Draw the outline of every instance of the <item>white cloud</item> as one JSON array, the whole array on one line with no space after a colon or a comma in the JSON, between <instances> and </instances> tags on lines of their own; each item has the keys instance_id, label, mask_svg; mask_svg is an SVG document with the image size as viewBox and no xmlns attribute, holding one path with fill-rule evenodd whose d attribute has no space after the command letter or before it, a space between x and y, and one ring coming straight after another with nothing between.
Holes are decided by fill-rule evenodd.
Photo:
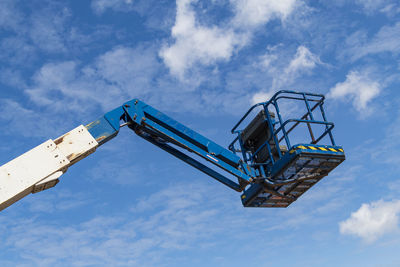
<instances>
[{"instance_id":1,"label":"white cloud","mask_svg":"<svg viewBox=\"0 0 400 267\"><path fill-rule=\"evenodd\" d=\"M367 11L375 11L382 7L387 1L388 0L356 0L356 3L362 6Z\"/></svg>"},{"instance_id":2,"label":"white cloud","mask_svg":"<svg viewBox=\"0 0 400 267\"><path fill-rule=\"evenodd\" d=\"M250 91L237 90L225 91L215 90L214 85L202 90L195 90L196 86L192 84L182 83L165 74L160 75L161 64L157 59L157 50L153 47L138 46L134 48L118 46L97 57L93 62L83 65L76 61L68 61L44 64L32 77L32 82L26 86L25 93L34 105L38 106L43 113L64 114L61 116L68 116L77 122L91 118L92 114L100 114L111 109L132 98L139 98L164 111L174 111L181 110L195 112L204 112L204 107L208 105L207 112L213 113L217 110L232 113L243 112L248 106L248 100L252 95ZM239 98L247 100L238 102ZM220 99L225 99L222 105ZM36 108L31 106L29 110Z\"/></svg>"},{"instance_id":3,"label":"white cloud","mask_svg":"<svg viewBox=\"0 0 400 267\"><path fill-rule=\"evenodd\" d=\"M256 58L249 59L249 64L243 64L227 78L228 83L226 87L233 91L243 93L246 88L246 93L251 96L247 98L251 104L268 100L277 91L283 89L291 89L295 83L297 88L301 88L302 85L307 83L306 76L312 75L315 68L325 65L316 54L312 53L308 48L303 45L299 46L293 53L292 49L281 45L267 47L265 54ZM293 110L291 107L289 110Z\"/></svg>"},{"instance_id":4,"label":"white cloud","mask_svg":"<svg viewBox=\"0 0 400 267\"><path fill-rule=\"evenodd\" d=\"M252 104L256 104L261 102L265 102L269 100L273 95L273 92L269 91L271 92L259 92L253 95L252 100Z\"/></svg>"},{"instance_id":5,"label":"white cloud","mask_svg":"<svg viewBox=\"0 0 400 267\"><path fill-rule=\"evenodd\" d=\"M276 46L274 46L272 47L268 46L267 48L267 52L263 55L262 54L261 59L260 63L263 68L272 68L274 67L274 63L279 59L279 55L276 52L280 45Z\"/></svg>"},{"instance_id":6,"label":"white cloud","mask_svg":"<svg viewBox=\"0 0 400 267\"><path fill-rule=\"evenodd\" d=\"M322 63L317 55L313 54L307 47L303 46L298 46L296 53L285 68L283 70L278 68L273 70L273 79L272 88L275 90L282 89L283 87L287 87L291 85L301 74L308 73L318 65Z\"/></svg>"},{"instance_id":7,"label":"white cloud","mask_svg":"<svg viewBox=\"0 0 400 267\"><path fill-rule=\"evenodd\" d=\"M69 221L69 225L40 215L45 206L38 207L39 213L29 212L22 206L17 207L16 214L36 214L30 219L23 219L0 215L0 249L5 253L9 253L20 264L47 266L175 266L178 261L183 266L189 266L193 258L187 259L187 253L197 252L194 259L200 259L205 252L210 258L205 262L210 266L218 266L222 261L216 262L215 258L230 252L238 244L243 244L243 250L250 251L255 246L271 246L273 253L290 244L292 237L282 239L282 232L288 229L288 237L302 225L312 228L316 225L321 225L321 213L314 210L310 201L294 209L270 210L273 216L265 216L261 209L246 209L241 206L239 196L214 183L209 184L194 182L186 172L181 178L189 178L189 182L175 181L164 184L162 189L157 189L131 195L126 191L129 197L117 210L107 205L118 205L117 200L99 196L97 191L88 195L92 200L90 204L96 203L103 208L88 209L88 205L71 207L70 213L55 207L52 217L65 216L80 211L85 214L76 220ZM4 266L4 259L0 258L0 265ZM256 241L251 243L246 242L249 238ZM97 202L91 197L99 197ZM123 197L118 190L117 195Z\"/></svg>"},{"instance_id":8,"label":"white cloud","mask_svg":"<svg viewBox=\"0 0 400 267\"><path fill-rule=\"evenodd\" d=\"M36 54L37 50L36 47L30 44L23 38L19 37L12 36L7 38L3 38L1 41L0 48L3 52L0 56L0 60L11 65L20 65L24 66L28 63L30 63L36 58Z\"/></svg>"},{"instance_id":9,"label":"white cloud","mask_svg":"<svg viewBox=\"0 0 400 267\"><path fill-rule=\"evenodd\" d=\"M55 102L63 100L63 95L66 94L74 97L73 89L67 85L73 82L76 78L76 63L72 61L57 63L50 63L43 66L41 68L36 74L34 78L36 86L32 89L27 90L26 93L30 96L31 100L39 105L43 106L50 105ZM57 92L62 93L57 96ZM81 92L77 92L78 94Z\"/></svg>"},{"instance_id":10,"label":"white cloud","mask_svg":"<svg viewBox=\"0 0 400 267\"><path fill-rule=\"evenodd\" d=\"M51 213L59 211L62 212L69 210L76 209L79 207L87 205L93 201L85 194L73 192L73 193L60 187L58 187L53 190L46 191L46 194L35 194L35 196L30 198L28 202L29 211L33 213ZM62 183L63 176L61 180Z\"/></svg>"},{"instance_id":11,"label":"white cloud","mask_svg":"<svg viewBox=\"0 0 400 267\"><path fill-rule=\"evenodd\" d=\"M315 67L317 63L321 64L319 57L312 53L310 51L307 47L303 46L299 46L296 53L294 57L285 71L287 74L291 74L295 72L302 72Z\"/></svg>"},{"instance_id":12,"label":"white cloud","mask_svg":"<svg viewBox=\"0 0 400 267\"><path fill-rule=\"evenodd\" d=\"M41 114L30 109L29 107L21 105L20 103L9 99L0 99L0 119L3 125L3 133L12 134L27 137L41 137L45 136L47 137L52 136L56 137L65 126L61 126L58 130L56 126L59 121L54 115L55 114L43 113ZM65 118L64 123L68 120ZM5 127L5 125L9 125L9 127Z\"/></svg>"},{"instance_id":13,"label":"white cloud","mask_svg":"<svg viewBox=\"0 0 400 267\"><path fill-rule=\"evenodd\" d=\"M359 31L350 36L346 41L348 48L344 53L353 60L357 60L365 56L387 52L391 53L396 55L400 53L400 21L392 26L384 26L368 41L365 33Z\"/></svg>"},{"instance_id":14,"label":"white cloud","mask_svg":"<svg viewBox=\"0 0 400 267\"><path fill-rule=\"evenodd\" d=\"M157 64L155 51L150 48L141 48L117 47L105 53L97 58L94 63L83 66L74 61L70 61L55 63L50 63L43 65L33 78L33 85L25 91L32 101L39 106L51 108L55 111L65 111L77 113L82 113L99 106L104 110L108 110L116 106L133 97L143 97L152 90L151 82L155 70L157 70Z\"/></svg>"},{"instance_id":15,"label":"white cloud","mask_svg":"<svg viewBox=\"0 0 400 267\"><path fill-rule=\"evenodd\" d=\"M175 41L173 45L162 48L160 54L166 65L170 68L171 73L183 79L186 69L192 67L196 62L204 65L209 65L222 60L228 60L231 56L235 48L243 42L240 37L234 33L232 29L219 28L215 26L211 27L201 26L196 19L195 13L191 5L194 0L177 0L177 10L175 24L171 30L171 34Z\"/></svg>"},{"instance_id":16,"label":"white cloud","mask_svg":"<svg viewBox=\"0 0 400 267\"><path fill-rule=\"evenodd\" d=\"M35 13L31 16L29 21L30 25L29 32L28 30L31 39L36 46L45 51L53 53L59 53L66 52L67 32L66 21L70 18L71 14L69 9L65 8L61 8L55 12L52 10L47 10Z\"/></svg>"},{"instance_id":17,"label":"white cloud","mask_svg":"<svg viewBox=\"0 0 400 267\"><path fill-rule=\"evenodd\" d=\"M246 27L254 27L262 25L274 18L279 18L283 19L287 17L294 9L298 0L282 0L278 1L272 0L232 0L236 15L235 14L234 22L239 28Z\"/></svg>"},{"instance_id":18,"label":"white cloud","mask_svg":"<svg viewBox=\"0 0 400 267\"><path fill-rule=\"evenodd\" d=\"M393 17L398 14L400 13L400 6L398 2L392 2L394 3L390 3L382 7L379 11L386 14L389 17Z\"/></svg>"},{"instance_id":19,"label":"white cloud","mask_svg":"<svg viewBox=\"0 0 400 267\"><path fill-rule=\"evenodd\" d=\"M377 12L386 13L387 15L391 15L400 12L399 7L397 2L396 1L388 0L356 0L356 3L363 7L363 10L368 14L372 14Z\"/></svg>"},{"instance_id":20,"label":"white cloud","mask_svg":"<svg viewBox=\"0 0 400 267\"><path fill-rule=\"evenodd\" d=\"M103 80L86 73L82 73L78 63L73 61L56 63L50 63L43 65L33 78L33 86L25 90L31 101L42 108L50 109L61 114L80 114L80 116L87 115L89 110L93 110L99 106L104 109L113 107L113 103L121 103L123 98L121 91L118 87Z\"/></svg>"},{"instance_id":21,"label":"white cloud","mask_svg":"<svg viewBox=\"0 0 400 267\"><path fill-rule=\"evenodd\" d=\"M12 0L2 0L4 1L0 1L0 27L3 28L16 30L20 27L19 23L20 24L22 19L22 15L19 11L15 6L16 2Z\"/></svg>"},{"instance_id":22,"label":"white cloud","mask_svg":"<svg viewBox=\"0 0 400 267\"><path fill-rule=\"evenodd\" d=\"M362 112L365 114L368 112L367 108L370 101L377 97L380 93L382 89L380 83L371 79L368 72L361 73L357 71L351 71L346 77L345 81L341 83L337 83L334 87L329 90L328 96L337 99L352 100L353 104L357 111Z\"/></svg>"},{"instance_id":23,"label":"white cloud","mask_svg":"<svg viewBox=\"0 0 400 267\"><path fill-rule=\"evenodd\" d=\"M197 0L177 0L177 10L175 23L171 31L171 35L175 43L163 47L160 52L160 56L169 68L172 74L183 80L187 70L197 65L203 65L207 66L212 65L218 62L230 60L233 54L246 45L250 41L256 26L262 25L274 18L279 18L283 19L293 11L297 0L271 1L258 1L254 0L250 1L230 1L235 14L228 23L221 26L209 26L201 25L192 6Z\"/></svg>"},{"instance_id":24,"label":"white cloud","mask_svg":"<svg viewBox=\"0 0 400 267\"><path fill-rule=\"evenodd\" d=\"M400 22L399 22L392 26L386 26L382 27L379 31L374 37L369 44L366 45L362 52L366 54L369 53L392 52L400 52Z\"/></svg>"},{"instance_id":25,"label":"white cloud","mask_svg":"<svg viewBox=\"0 0 400 267\"><path fill-rule=\"evenodd\" d=\"M111 215L99 215L68 226L55 224L47 221L41 221L37 219L27 220L8 220L7 227L9 231L1 231L1 237L3 241L0 246L3 250L13 248L21 251L19 262L27 261L31 264L43 266L89 266L93 265L122 266L170 266L168 253L191 249L197 249L207 246L214 246L209 241L214 235L225 231L226 221L220 222L216 219L218 215L222 214L223 210L218 208L221 204L216 201L208 201L207 196L211 189L201 185L192 183L188 184L171 186L141 199L135 207L129 210ZM39 206L34 212L40 212L47 206ZM213 227L209 227L210 221L214 222ZM0 217L0 221L4 224L3 218ZM30 246L29 250L23 249ZM162 256L167 253L166 257Z\"/></svg>"},{"instance_id":26,"label":"white cloud","mask_svg":"<svg viewBox=\"0 0 400 267\"><path fill-rule=\"evenodd\" d=\"M386 234L394 232L398 230L400 207L400 200L395 200L386 202L382 200L368 204L364 204L346 220L339 223L341 233L358 236L370 244Z\"/></svg>"},{"instance_id":27,"label":"white cloud","mask_svg":"<svg viewBox=\"0 0 400 267\"><path fill-rule=\"evenodd\" d=\"M157 62L155 50L151 47L145 47L139 46L135 48L123 47L117 47L99 56L95 64L95 68L100 77L108 82L117 84L122 89L126 90L132 97L137 97L136 93L142 95L150 90L149 85L150 80L157 70L160 64Z\"/></svg>"},{"instance_id":28,"label":"white cloud","mask_svg":"<svg viewBox=\"0 0 400 267\"><path fill-rule=\"evenodd\" d=\"M92 8L96 14L100 15L103 13L108 9L118 10L118 11L122 10L126 10L130 7L132 6L133 0L92 0L91 5Z\"/></svg>"},{"instance_id":29,"label":"white cloud","mask_svg":"<svg viewBox=\"0 0 400 267\"><path fill-rule=\"evenodd\" d=\"M34 5L28 7L22 8L16 4L19 1L0 1L0 29L6 29L7 34L3 35L0 41L0 48L2 52L0 56L0 61L6 65L19 65L18 68L20 69L35 65L47 55L70 55L74 52L88 49L89 43L108 33L105 26L96 26L95 29L102 29L89 32L82 33L80 29L86 29L76 25L74 20L71 19L73 14L70 9L61 3L55 1L49 2L37 9Z\"/></svg>"}]
</instances>

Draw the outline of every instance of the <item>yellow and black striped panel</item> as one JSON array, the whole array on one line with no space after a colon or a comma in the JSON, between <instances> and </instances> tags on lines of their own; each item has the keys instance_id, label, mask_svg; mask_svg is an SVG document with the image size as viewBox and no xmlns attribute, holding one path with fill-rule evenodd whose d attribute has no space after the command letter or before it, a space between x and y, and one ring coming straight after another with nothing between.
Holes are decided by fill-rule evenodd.
<instances>
[{"instance_id":1,"label":"yellow and black striped panel","mask_svg":"<svg viewBox=\"0 0 400 267\"><path fill-rule=\"evenodd\" d=\"M344 153L344 150L341 148L322 147L317 146L303 145L299 145L301 146L297 146L290 151L290 153L293 153L295 150L300 149L318 150L323 151L330 152L328 151L335 152L339 152Z\"/></svg>"}]
</instances>

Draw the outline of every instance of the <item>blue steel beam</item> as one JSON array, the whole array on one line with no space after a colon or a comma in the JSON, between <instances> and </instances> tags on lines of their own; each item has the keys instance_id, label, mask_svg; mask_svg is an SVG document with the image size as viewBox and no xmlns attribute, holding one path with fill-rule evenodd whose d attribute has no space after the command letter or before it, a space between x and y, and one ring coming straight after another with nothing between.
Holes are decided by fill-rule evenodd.
<instances>
[{"instance_id":1,"label":"blue steel beam","mask_svg":"<svg viewBox=\"0 0 400 267\"><path fill-rule=\"evenodd\" d=\"M255 175L255 170L246 164L235 154L178 122L148 105L136 99L130 101L99 118L86 126L89 131L92 135L101 145L109 141L117 135L120 129L120 124L125 123L141 137L203 172L227 186L237 191L242 191L247 184L250 183ZM240 185L219 172L214 170L190 156L190 153L186 154L165 143L170 143L185 149L189 152L194 153L211 163L237 178L241 179ZM146 134L145 132L151 132L151 135ZM163 142L159 141L160 137Z\"/></svg>"},{"instance_id":2,"label":"blue steel beam","mask_svg":"<svg viewBox=\"0 0 400 267\"><path fill-rule=\"evenodd\" d=\"M141 101L137 100L133 100L128 102L124 105L125 110L132 114L131 107L135 110L135 114L137 114L137 118L135 121L140 124L142 116L153 121L176 135L181 137L195 144L205 150L210 154L214 155L222 160L235 167L239 166L240 157L232 153L228 150L209 139L203 136L166 115Z\"/></svg>"},{"instance_id":3,"label":"blue steel beam","mask_svg":"<svg viewBox=\"0 0 400 267\"><path fill-rule=\"evenodd\" d=\"M166 144L158 142L149 136L144 134L140 134L138 135L167 152L178 158L208 175L225 185L238 192L240 192L243 190L240 185L227 178L221 174L201 163L191 157L190 157L178 150Z\"/></svg>"},{"instance_id":4,"label":"blue steel beam","mask_svg":"<svg viewBox=\"0 0 400 267\"><path fill-rule=\"evenodd\" d=\"M251 182L255 172L253 168L243 163L239 157L230 151L218 145L212 141L181 124L146 104L138 100L132 100L123 106L130 119L137 124L150 129L157 133L159 137L163 138L164 140L175 144L191 152L195 153L211 163L219 167L247 183Z\"/></svg>"}]
</instances>

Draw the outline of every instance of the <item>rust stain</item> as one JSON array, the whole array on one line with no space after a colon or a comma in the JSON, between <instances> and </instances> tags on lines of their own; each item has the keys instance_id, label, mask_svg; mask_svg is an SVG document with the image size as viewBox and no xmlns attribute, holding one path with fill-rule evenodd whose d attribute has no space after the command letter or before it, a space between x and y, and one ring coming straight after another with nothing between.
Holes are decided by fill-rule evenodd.
<instances>
[{"instance_id":1,"label":"rust stain","mask_svg":"<svg viewBox=\"0 0 400 267\"><path fill-rule=\"evenodd\" d=\"M68 154L67 159L71 162L76 159L83 155L83 153L79 153L75 154L77 153L73 153L69 155Z\"/></svg>"},{"instance_id":2,"label":"rust stain","mask_svg":"<svg viewBox=\"0 0 400 267\"><path fill-rule=\"evenodd\" d=\"M71 153L73 154L68 155L67 158L70 162L75 156L75 153Z\"/></svg>"},{"instance_id":3,"label":"rust stain","mask_svg":"<svg viewBox=\"0 0 400 267\"><path fill-rule=\"evenodd\" d=\"M55 144L58 145L63 142L64 138L64 136L63 136L59 138L54 141Z\"/></svg>"},{"instance_id":4,"label":"rust stain","mask_svg":"<svg viewBox=\"0 0 400 267\"><path fill-rule=\"evenodd\" d=\"M105 139L107 137L105 136L101 136L97 138L96 141L99 142Z\"/></svg>"},{"instance_id":5,"label":"rust stain","mask_svg":"<svg viewBox=\"0 0 400 267\"><path fill-rule=\"evenodd\" d=\"M53 142L57 145L58 145L64 141L64 138L68 136L69 135L71 134L69 133L66 134L60 137Z\"/></svg>"}]
</instances>

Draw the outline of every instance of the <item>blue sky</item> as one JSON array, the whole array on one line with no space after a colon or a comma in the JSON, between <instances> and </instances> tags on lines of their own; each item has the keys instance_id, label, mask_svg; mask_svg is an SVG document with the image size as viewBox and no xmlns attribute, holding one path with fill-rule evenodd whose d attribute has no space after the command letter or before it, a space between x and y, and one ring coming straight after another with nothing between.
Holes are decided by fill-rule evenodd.
<instances>
[{"instance_id":1,"label":"blue sky","mask_svg":"<svg viewBox=\"0 0 400 267\"><path fill-rule=\"evenodd\" d=\"M400 232L399 227L400 205L399 155L400 141L400 4L394 0L309 1L305 0L178 0L174 1L130 0L42 1L0 0L0 7L0 153L0 161L4 163L50 138L54 139L79 125L88 123L127 100L138 97L224 146L233 139L228 130L253 103L265 100L281 88L325 93L328 118L336 123L334 131L337 143L344 147L347 159L344 163L287 209L244 209L238 194L188 166L124 129L117 138L103 146L93 155L69 169L55 188L27 197L0 213L0 266L273 266L400 266Z\"/></svg>"}]
</instances>

